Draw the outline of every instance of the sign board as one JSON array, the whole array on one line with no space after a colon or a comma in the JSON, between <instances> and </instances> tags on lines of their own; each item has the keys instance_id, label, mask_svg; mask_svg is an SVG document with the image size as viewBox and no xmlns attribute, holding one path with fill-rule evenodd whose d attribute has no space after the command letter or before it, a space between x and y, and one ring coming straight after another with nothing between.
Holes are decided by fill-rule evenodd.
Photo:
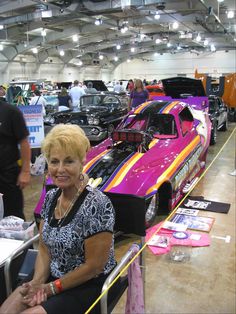
<instances>
[{"instance_id":1,"label":"sign board","mask_svg":"<svg viewBox=\"0 0 236 314\"><path fill-rule=\"evenodd\" d=\"M30 134L28 139L30 144L31 148L40 148L42 142L44 138L44 127L43 118L42 105L32 105L30 106L18 106L18 107L22 112L23 114Z\"/></svg>"}]
</instances>

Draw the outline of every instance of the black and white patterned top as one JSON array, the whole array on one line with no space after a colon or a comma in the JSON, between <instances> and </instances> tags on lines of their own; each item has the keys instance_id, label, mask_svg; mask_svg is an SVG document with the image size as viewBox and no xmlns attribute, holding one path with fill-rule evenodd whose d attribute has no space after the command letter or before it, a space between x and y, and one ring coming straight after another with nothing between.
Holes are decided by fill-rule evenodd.
<instances>
[{"instance_id":1,"label":"black and white patterned top","mask_svg":"<svg viewBox=\"0 0 236 314\"><path fill-rule=\"evenodd\" d=\"M71 213L74 209L74 216L65 224L60 227L51 223L51 219L57 199L60 195L61 191L58 189L52 189L47 194L42 209L41 216L44 220L44 224L42 232L42 238L49 250L51 257L50 270L52 276L58 278L85 263L85 252L84 243L86 239L100 232L113 232L113 230L115 219L114 209L111 202L107 196L97 189L87 186L85 190L87 193L81 204L78 199L71 210ZM115 267L116 263L114 256L114 235L113 238L107 263L104 268L103 274L107 274Z\"/></svg>"}]
</instances>

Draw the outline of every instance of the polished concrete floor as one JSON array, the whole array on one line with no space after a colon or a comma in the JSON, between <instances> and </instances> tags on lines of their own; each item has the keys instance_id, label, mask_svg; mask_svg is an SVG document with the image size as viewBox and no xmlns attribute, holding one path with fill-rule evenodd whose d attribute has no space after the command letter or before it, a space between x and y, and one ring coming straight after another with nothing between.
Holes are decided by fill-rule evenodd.
<instances>
[{"instance_id":1,"label":"polished concrete floor","mask_svg":"<svg viewBox=\"0 0 236 314\"><path fill-rule=\"evenodd\" d=\"M235 241L235 213L236 177L229 174L235 169L235 156L236 138L235 123L231 123L227 132L218 132L217 144L209 148L207 164L209 166L222 147L223 149L218 156L205 175L193 190L191 195L200 196L213 201L223 202L231 204L230 210L228 214L223 214L211 212L201 212L201 215L210 216L215 218L214 224L209 234L211 238L211 243L209 247L197 248L192 248L190 261L183 263L174 263L169 260L166 255L157 256L152 254L148 248L145 249L145 303L146 313L160 313L167 314L171 313L186 314L232 314L236 312ZM40 195L43 179L40 177L33 177L30 185L25 190L25 212L27 219L32 219L34 207ZM131 236L125 236L120 239L116 245L116 250L117 260L127 249L131 243L138 241L137 237ZM119 314L124 313L126 297L124 294L112 313ZM231 237L230 244L217 237L224 237L228 235ZM157 217L157 222L163 219L165 217ZM229 137L229 141L224 145ZM230 137L233 130L234 134Z\"/></svg>"}]
</instances>

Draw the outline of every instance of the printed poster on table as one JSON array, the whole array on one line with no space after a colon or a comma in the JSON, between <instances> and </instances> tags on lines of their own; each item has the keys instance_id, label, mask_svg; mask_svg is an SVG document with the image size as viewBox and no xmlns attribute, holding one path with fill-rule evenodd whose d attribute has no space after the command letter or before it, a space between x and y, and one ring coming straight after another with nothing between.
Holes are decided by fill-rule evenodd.
<instances>
[{"instance_id":1,"label":"printed poster on table","mask_svg":"<svg viewBox=\"0 0 236 314\"><path fill-rule=\"evenodd\" d=\"M44 138L44 129L43 116L42 105L33 105L31 106L18 106L18 107L22 112L24 116L30 135L29 136L29 140L31 148L40 148L42 142Z\"/></svg>"}]
</instances>

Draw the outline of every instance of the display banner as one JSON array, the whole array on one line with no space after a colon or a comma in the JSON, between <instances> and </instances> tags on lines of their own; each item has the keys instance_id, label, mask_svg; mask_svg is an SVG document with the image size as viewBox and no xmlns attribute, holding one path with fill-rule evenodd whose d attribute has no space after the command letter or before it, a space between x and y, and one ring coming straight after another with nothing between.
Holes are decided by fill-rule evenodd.
<instances>
[{"instance_id":1,"label":"display banner","mask_svg":"<svg viewBox=\"0 0 236 314\"><path fill-rule=\"evenodd\" d=\"M42 105L32 105L30 106L18 106L18 107L22 112L24 116L26 123L28 129L30 134L28 139L30 144L31 148L40 148L42 142L44 138L44 125L43 118Z\"/></svg>"}]
</instances>

